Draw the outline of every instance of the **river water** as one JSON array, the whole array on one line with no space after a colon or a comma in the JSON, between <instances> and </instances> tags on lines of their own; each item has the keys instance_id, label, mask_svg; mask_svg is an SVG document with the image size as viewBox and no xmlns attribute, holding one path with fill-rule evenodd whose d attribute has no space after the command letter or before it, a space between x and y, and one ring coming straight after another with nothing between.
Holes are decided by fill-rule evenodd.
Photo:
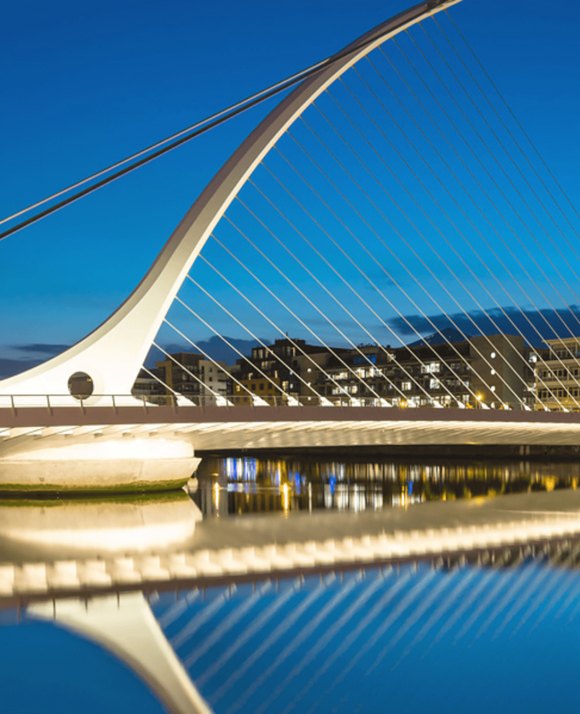
<instances>
[{"instance_id":1,"label":"river water","mask_svg":"<svg viewBox=\"0 0 580 714\"><path fill-rule=\"evenodd\" d=\"M0 599L0 714L57 714L183 711L155 693L155 675L164 668L158 659L149 677L138 662L102 642L108 628L145 650L151 645L141 639L151 613L157 630L187 672L188 684L216 713L343 712L451 713L580 711L580 696L574 686L580 630L580 541L569 538L450 558L421 560L273 577L257 576L234 583L172 584L171 579L154 589L131 585L132 592L34 596L22 589ZM257 516L287 529L286 519L311 521L324 510L355 514L392 509L419 509L424 501L474 499L505 494L576 489L580 478L579 463L431 461L303 458L282 455L277 458L205 458L189 494L215 534L227 526L218 519L252 523ZM128 499L109 505L104 501L0 503L0 593L3 574L11 562L33 570L41 563L96 557L106 550L119 562L144 549L145 538L175 537L178 520L194 506L182 493L180 498L141 502ZM151 518L151 504L162 517Z\"/></svg>"},{"instance_id":2,"label":"river water","mask_svg":"<svg viewBox=\"0 0 580 714\"><path fill-rule=\"evenodd\" d=\"M490 460L477 462L464 460L456 461L399 460L381 459L368 460L364 456L347 459L328 459L288 456L277 458L261 458L241 456L226 458L204 458L197 471L198 490L192 496L205 516L238 516L247 513L313 511L324 509L356 512L395 507L403 507L427 501L449 500L534 491L549 491L562 488L576 488L580 482L580 463L570 463Z\"/></svg>"}]
</instances>

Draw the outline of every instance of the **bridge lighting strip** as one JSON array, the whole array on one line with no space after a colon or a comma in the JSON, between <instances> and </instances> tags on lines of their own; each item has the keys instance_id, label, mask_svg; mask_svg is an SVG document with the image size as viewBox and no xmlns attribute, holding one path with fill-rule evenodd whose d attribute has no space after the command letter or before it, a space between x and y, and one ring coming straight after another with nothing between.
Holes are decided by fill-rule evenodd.
<instances>
[{"instance_id":1,"label":"bridge lighting strip","mask_svg":"<svg viewBox=\"0 0 580 714\"><path fill-rule=\"evenodd\" d=\"M543 433L557 434L561 431L566 437L562 443L571 445L580 439L580 424L567 423L464 421L452 420L439 422L382 420L378 421L338 421L326 419L322 421L264 421L192 422L188 423L170 422L120 424L110 425L59 425L58 431L49 431L47 427L32 425L24 427L0 428L0 440L7 441L17 437L38 441L51 440L61 444L64 439L70 442L84 443L88 437L98 436L106 440L133 437L147 432L150 438L174 434L192 443L196 450L210 448L212 435L222 433L226 423L229 435L242 434L244 447L253 448L272 444L272 438L283 441L288 434L306 436L306 444L323 446L348 445L348 441L341 436L356 431L369 433L366 442L375 445L405 444L409 445L418 443L417 435L421 439L428 438L427 443L461 443L455 438L451 441L437 441L448 433L455 437L470 437L471 443L506 443L491 440L505 437L527 439L522 444L543 444L542 440L537 441L533 436ZM29 451L29 456L34 459L38 449L29 449L23 444L19 454ZM320 435L315 444L310 437ZM230 444L232 448L236 445L235 439ZM248 442L253 437L258 441Z\"/></svg>"}]
</instances>

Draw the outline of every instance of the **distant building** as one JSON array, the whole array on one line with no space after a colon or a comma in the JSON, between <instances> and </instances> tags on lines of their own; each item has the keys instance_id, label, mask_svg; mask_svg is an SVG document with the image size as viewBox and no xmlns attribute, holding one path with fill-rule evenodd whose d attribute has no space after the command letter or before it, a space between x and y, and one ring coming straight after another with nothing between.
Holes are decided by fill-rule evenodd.
<instances>
[{"instance_id":1,"label":"distant building","mask_svg":"<svg viewBox=\"0 0 580 714\"><path fill-rule=\"evenodd\" d=\"M529 402L529 386L534 374L528 363L526 343L520 336L494 335L473 337L460 342L416 345L394 348L364 345L341 354L340 359L330 357L326 369L330 378L326 381L324 394L334 403L394 406L457 406L459 402L467 407L488 406L498 408L504 406L516 409Z\"/></svg>"},{"instance_id":2,"label":"distant building","mask_svg":"<svg viewBox=\"0 0 580 714\"><path fill-rule=\"evenodd\" d=\"M168 396L177 395L195 404L202 405L225 402L230 392L230 377L227 366L223 363L213 362L200 354L188 352L175 353L163 360L157 362L155 368L150 370L153 377L143 370L138 377L133 390L134 395L147 396L152 402L164 403Z\"/></svg>"},{"instance_id":3,"label":"distant building","mask_svg":"<svg viewBox=\"0 0 580 714\"><path fill-rule=\"evenodd\" d=\"M275 340L272 345L253 348L250 356L237 361L234 374L233 393L236 403L249 405L253 400L249 393L269 404L307 403L311 400L318 402L315 389L330 353L329 349L307 343L301 339L284 338Z\"/></svg>"},{"instance_id":4,"label":"distant building","mask_svg":"<svg viewBox=\"0 0 580 714\"><path fill-rule=\"evenodd\" d=\"M132 389L132 394L136 397L143 398L146 402L155 403L159 401L156 397L160 396L159 381L146 372L143 368L139 373Z\"/></svg>"},{"instance_id":5,"label":"distant building","mask_svg":"<svg viewBox=\"0 0 580 714\"><path fill-rule=\"evenodd\" d=\"M542 408L541 402L551 409L578 409L580 390L578 359L580 355L580 338L548 341L545 351L530 350L521 336L496 334L440 343L423 342L396 348L374 345L360 345L356 348L324 347L289 337L275 340L272 344L253 347L250 356L241 358L231 367L211 361L201 354L186 352L176 353L156 363L150 374L142 370L132 392L154 403L163 403L177 395L196 404L231 403L237 405L260 404L278 405L317 404L420 407L425 406L457 406L519 409L523 407Z\"/></svg>"},{"instance_id":6,"label":"distant building","mask_svg":"<svg viewBox=\"0 0 580 714\"><path fill-rule=\"evenodd\" d=\"M551 410L559 410L563 408L573 411L580 411L580 337L571 337L549 340L545 341L547 348L539 352L536 368L536 386L538 397L542 404L538 404L538 408L547 408Z\"/></svg>"}]
</instances>

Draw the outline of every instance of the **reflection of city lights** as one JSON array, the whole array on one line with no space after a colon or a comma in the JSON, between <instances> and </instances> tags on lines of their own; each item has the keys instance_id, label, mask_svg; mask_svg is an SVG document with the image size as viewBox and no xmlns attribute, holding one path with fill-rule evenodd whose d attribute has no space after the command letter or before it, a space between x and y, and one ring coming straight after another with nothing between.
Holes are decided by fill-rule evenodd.
<instances>
[{"instance_id":1,"label":"reflection of city lights","mask_svg":"<svg viewBox=\"0 0 580 714\"><path fill-rule=\"evenodd\" d=\"M215 510L219 513L220 491L219 483L215 482L212 487L212 490L213 502Z\"/></svg>"},{"instance_id":2,"label":"reflection of city lights","mask_svg":"<svg viewBox=\"0 0 580 714\"><path fill-rule=\"evenodd\" d=\"M200 477L205 483L206 498L198 501L205 503L206 514L249 513L263 511L318 510L361 511L392 507L405 509L416 503L439 500L471 499L482 496L491 497L505 493L580 487L580 467L566 467L539 465L526 461L510 465L490 463L424 463L374 460L368 463L348 460L303 461L299 458L253 459L244 457L236 459L216 459ZM228 496L220 495L220 491L227 491Z\"/></svg>"},{"instance_id":3,"label":"reflection of city lights","mask_svg":"<svg viewBox=\"0 0 580 714\"><path fill-rule=\"evenodd\" d=\"M288 484L284 483L282 486L281 490L282 508L284 512L288 512L290 505L290 490Z\"/></svg>"},{"instance_id":4,"label":"reflection of city lights","mask_svg":"<svg viewBox=\"0 0 580 714\"><path fill-rule=\"evenodd\" d=\"M364 511L366 508L366 495L363 488L356 485L352 487L352 498L351 509L356 512Z\"/></svg>"},{"instance_id":5,"label":"reflection of city lights","mask_svg":"<svg viewBox=\"0 0 580 714\"><path fill-rule=\"evenodd\" d=\"M334 507L334 499L332 494L331 494L329 486L325 484L324 489L324 506L326 509L330 509ZM337 505L340 509L340 500Z\"/></svg>"},{"instance_id":6,"label":"reflection of city lights","mask_svg":"<svg viewBox=\"0 0 580 714\"><path fill-rule=\"evenodd\" d=\"M401 490L400 506L405 509L408 507L408 501L409 501L407 489L403 486Z\"/></svg>"}]
</instances>

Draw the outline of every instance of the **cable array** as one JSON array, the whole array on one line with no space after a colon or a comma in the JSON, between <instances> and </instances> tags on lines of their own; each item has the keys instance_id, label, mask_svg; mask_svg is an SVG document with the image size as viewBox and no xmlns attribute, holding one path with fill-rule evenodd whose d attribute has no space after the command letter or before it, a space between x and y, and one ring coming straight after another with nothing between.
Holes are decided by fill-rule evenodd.
<instances>
[{"instance_id":1,"label":"cable array","mask_svg":"<svg viewBox=\"0 0 580 714\"><path fill-rule=\"evenodd\" d=\"M288 129L243 186L196 261L170 311L147 363L151 366L156 354L176 362L166 345L184 344L229 374L234 392L221 395L221 403L466 407L517 409L579 409L580 401L577 283L577 215L506 102L458 28L445 17L422 23L381 46L344 74ZM211 354L219 342L226 360ZM201 378L189 368L190 380Z\"/></svg>"}]
</instances>

